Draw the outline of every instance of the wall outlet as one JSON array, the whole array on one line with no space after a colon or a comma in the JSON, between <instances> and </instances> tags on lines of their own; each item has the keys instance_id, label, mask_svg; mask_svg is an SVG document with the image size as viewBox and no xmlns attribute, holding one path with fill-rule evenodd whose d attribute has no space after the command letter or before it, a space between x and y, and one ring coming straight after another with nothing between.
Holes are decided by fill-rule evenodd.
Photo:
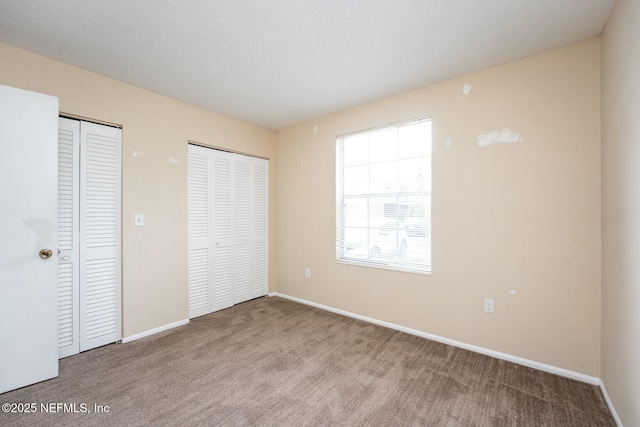
<instances>
[{"instance_id":1,"label":"wall outlet","mask_svg":"<svg viewBox=\"0 0 640 427\"><path fill-rule=\"evenodd\" d=\"M134 216L134 225L137 226L135 227L144 226L144 214L140 213L136 213Z\"/></svg>"},{"instance_id":2,"label":"wall outlet","mask_svg":"<svg viewBox=\"0 0 640 427\"><path fill-rule=\"evenodd\" d=\"M310 268L306 268L305 271L305 278L310 279L311 277L311 270Z\"/></svg>"},{"instance_id":3,"label":"wall outlet","mask_svg":"<svg viewBox=\"0 0 640 427\"><path fill-rule=\"evenodd\" d=\"M494 300L489 298L485 298L484 301L484 311L488 313L494 313Z\"/></svg>"}]
</instances>

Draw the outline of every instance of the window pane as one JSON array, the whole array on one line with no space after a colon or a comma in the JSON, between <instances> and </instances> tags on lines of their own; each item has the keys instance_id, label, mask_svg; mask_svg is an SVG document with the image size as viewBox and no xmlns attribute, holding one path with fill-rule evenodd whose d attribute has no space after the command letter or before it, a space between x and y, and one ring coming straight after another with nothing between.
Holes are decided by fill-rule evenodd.
<instances>
[{"instance_id":1,"label":"window pane","mask_svg":"<svg viewBox=\"0 0 640 427\"><path fill-rule=\"evenodd\" d=\"M373 260L393 260L399 258L399 248L400 248L398 239L399 231L394 223L389 222L384 224L381 228L371 228L369 234L369 257Z\"/></svg>"},{"instance_id":2,"label":"window pane","mask_svg":"<svg viewBox=\"0 0 640 427\"><path fill-rule=\"evenodd\" d=\"M411 268L418 268L418 266L422 266L424 268L430 268L431 258L430 235L422 236L414 236L407 234L407 239L408 243L403 261Z\"/></svg>"},{"instance_id":3,"label":"window pane","mask_svg":"<svg viewBox=\"0 0 640 427\"><path fill-rule=\"evenodd\" d=\"M403 197L400 199L402 203L408 206L407 216L405 218L403 226L410 237L423 237L430 233L430 223L429 219L430 215L430 207L427 196L411 196L409 197Z\"/></svg>"},{"instance_id":4,"label":"window pane","mask_svg":"<svg viewBox=\"0 0 640 427\"><path fill-rule=\"evenodd\" d=\"M397 265L401 265L406 262L411 262L414 260L408 256L409 254L408 250L411 244L412 240L408 235L401 220L392 220L385 223L382 227L378 228L370 229L369 238L369 254L370 258L380 260Z\"/></svg>"},{"instance_id":5,"label":"window pane","mask_svg":"<svg viewBox=\"0 0 640 427\"><path fill-rule=\"evenodd\" d=\"M360 134L352 136L344 138L343 142L344 150L344 166L362 165L369 163L369 146L368 142L369 138L367 134Z\"/></svg>"},{"instance_id":6,"label":"window pane","mask_svg":"<svg viewBox=\"0 0 640 427\"><path fill-rule=\"evenodd\" d=\"M429 192L431 189L431 178L429 158L425 157L420 158L415 158L399 161L400 185L399 192L405 193L410 192Z\"/></svg>"},{"instance_id":7,"label":"window pane","mask_svg":"<svg viewBox=\"0 0 640 427\"><path fill-rule=\"evenodd\" d=\"M398 157L398 146L397 141L398 131L395 127L390 129L386 129L375 131L370 134L370 157L369 161L372 163L394 160Z\"/></svg>"},{"instance_id":8,"label":"window pane","mask_svg":"<svg viewBox=\"0 0 640 427\"><path fill-rule=\"evenodd\" d=\"M399 129L399 158L407 158L431 155L431 121L423 121L418 123L401 126Z\"/></svg>"},{"instance_id":9,"label":"window pane","mask_svg":"<svg viewBox=\"0 0 640 427\"><path fill-rule=\"evenodd\" d=\"M372 194L383 193L394 193L398 192L398 172L397 163L395 160L391 162L378 163L370 165L370 170L371 174L370 181L370 191Z\"/></svg>"},{"instance_id":10,"label":"window pane","mask_svg":"<svg viewBox=\"0 0 640 427\"><path fill-rule=\"evenodd\" d=\"M364 259L368 259L368 241L367 239L368 229L364 228L344 228L344 239L343 244L344 252L344 256L348 258Z\"/></svg>"},{"instance_id":11,"label":"window pane","mask_svg":"<svg viewBox=\"0 0 640 427\"><path fill-rule=\"evenodd\" d=\"M369 166L366 165L362 166L344 167L344 195L360 195L369 193L369 179L368 172Z\"/></svg>"},{"instance_id":12,"label":"window pane","mask_svg":"<svg viewBox=\"0 0 640 427\"><path fill-rule=\"evenodd\" d=\"M369 227L375 227L380 228L390 220L395 219L397 215L397 197L371 197L369 200Z\"/></svg>"},{"instance_id":13,"label":"window pane","mask_svg":"<svg viewBox=\"0 0 640 427\"><path fill-rule=\"evenodd\" d=\"M431 254L430 244L431 240L431 223L430 219L431 215L430 195L415 196L403 197L402 200L410 206L410 211L408 216L404 222L404 226L407 237L408 245L404 261L410 264L430 266Z\"/></svg>"},{"instance_id":14,"label":"window pane","mask_svg":"<svg viewBox=\"0 0 640 427\"><path fill-rule=\"evenodd\" d=\"M344 227L368 227L368 198L345 198L344 203Z\"/></svg>"}]
</instances>

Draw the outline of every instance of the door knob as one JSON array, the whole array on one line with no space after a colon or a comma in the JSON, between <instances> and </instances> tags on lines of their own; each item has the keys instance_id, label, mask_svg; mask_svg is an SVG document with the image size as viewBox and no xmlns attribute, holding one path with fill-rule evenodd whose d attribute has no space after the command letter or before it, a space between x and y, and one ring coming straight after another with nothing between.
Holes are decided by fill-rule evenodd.
<instances>
[{"instance_id":1,"label":"door knob","mask_svg":"<svg viewBox=\"0 0 640 427\"><path fill-rule=\"evenodd\" d=\"M45 259L47 259L51 257L53 253L51 249L41 249L39 253L40 258Z\"/></svg>"}]
</instances>

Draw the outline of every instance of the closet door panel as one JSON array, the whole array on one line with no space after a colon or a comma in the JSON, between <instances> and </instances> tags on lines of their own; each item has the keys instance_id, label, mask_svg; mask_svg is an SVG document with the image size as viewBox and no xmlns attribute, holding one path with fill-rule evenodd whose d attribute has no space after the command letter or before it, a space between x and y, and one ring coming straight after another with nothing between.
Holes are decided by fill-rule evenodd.
<instances>
[{"instance_id":1,"label":"closet door panel","mask_svg":"<svg viewBox=\"0 0 640 427\"><path fill-rule=\"evenodd\" d=\"M215 311L230 307L234 304L233 296L232 279L231 254L228 246L226 247L216 247L213 251L213 280L212 285L213 307L212 311Z\"/></svg>"},{"instance_id":2,"label":"closet door panel","mask_svg":"<svg viewBox=\"0 0 640 427\"><path fill-rule=\"evenodd\" d=\"M252 299L251 278L251 270L252 262L251 255L252 215L251 158L247 156L235 154L234 159L234 192L233 253L233 279L234 303L240 303Z\"/></svg>"},{"instance_id":3,"label":"closet door panel","mask_svg":"<svg viewBox=\"0 0 640 427\"><path fill-rule=\"evenodd\" d=\"M264 159L252 158L252 228L253 232L252 259L252 298L263 296L268 293L268 187L269 165L268 160Z\"/></svg>"},{"instance_id":4,"label":"closet door panel","mask_svg":"<svg viewBox=\"0 0 640 427\"><path fill-rule=\"evenodd\" d=\"M120 258L121 244L120 240L121 218L121 130L86 122L81 122L81 134L80 227L80 352L116 341L121 340L121 273Z\"/></svg>"},{"instance_id":5,"label":"closet door panel","mask_svg":"<svg viewBox=\"0 0 640 427\"><path fill-rule=\"evenodd\" d=\"M211 218L211 173L211 154L209 149L190 145L189 150L188 181L188 275L189 301L189 317L193 318L211 312L211 291L210 287L211 271L211 234L209 225Z\"/></svg>"},{"instance_id":6,"label":"closet door panel","mask_svg":"<svg viewBox=\"0 0 640 427\"><path fill-rule=\"evenodd\" d=\"M233 169L232 154L215 150L211 150L213 160L211 185L212 191L212 217L211 221L213 233L213 268L211 285L212 295L212 311L216 311L233 305L233 279L232 239L233 207Z\"/></svg>"},{"instance_id":7,"label":"closet door panel","mask_svg":"<svg viewBox=\"0 0 640 427\"><path fill-rule=\"evenodd\" d=\"M251 249L249 243L235 244L233 255L234 261L233 285L234 304L240 303L248 300L252 298L251 287Z\"/></svg>"},{"instance_id":8,"label":"closet door panel","mask_svg":"<svg viewBox=\"0 0 640 427\"><path fill-rule=\"evenodd\" d=\"M80 352L79 339L79 177L80 121L63 118L59 118L58 179L58 328L58 338L59 358L66 357Z\"/></svg>"}]
</instances>

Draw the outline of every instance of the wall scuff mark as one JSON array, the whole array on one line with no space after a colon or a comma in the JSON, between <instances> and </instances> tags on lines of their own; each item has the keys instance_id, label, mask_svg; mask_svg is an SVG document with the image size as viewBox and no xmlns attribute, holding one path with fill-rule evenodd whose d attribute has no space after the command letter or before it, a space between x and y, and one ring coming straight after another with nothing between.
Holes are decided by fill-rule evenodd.
<instances>
[{"instance_id":1,"label":"wall scuff mark","mask_svg":"<svg viewBox=\"0 0 640 427\"><path fill-rule=\"evenodd\" d=\"M175 164L179 164L180 162L181 161L173 158L169 158L169 162Z\"/></svg>"},{"instance_id":2,"label":"wall scuff mark","mask_svg":"<svg viewBox=\"0 0 640 427\"><path fill-rule=\"evenodd\" d=\"M132 154L132 155L135 159L135 157L140 157L144 155L144 152L136 150L134 150Z\"/></svg>"},{"instance_id":3,"label":"wall scuff mark","mask_svg":"<svg viewBox=\"0 0 640 427\"><path fill-rule=\"evenodd\" d=\"M485 147L496 144L503 144L523 142L522 138L519 134L512 130L508 128L504 128L500 130L496 130L488 133L481 133L478 137L478 147Z\"/></svg>"},{"instance_id":4,"label":"wall scuff mark","mask_svg":"<svg viewBox=\"0 0 640 427\"><path fill-rule=\"evenodd\" d=\"M452 145L452 141L451 139L447 139L445 142L445 148L449 149Z\"/></svg>"}]
</instances>

